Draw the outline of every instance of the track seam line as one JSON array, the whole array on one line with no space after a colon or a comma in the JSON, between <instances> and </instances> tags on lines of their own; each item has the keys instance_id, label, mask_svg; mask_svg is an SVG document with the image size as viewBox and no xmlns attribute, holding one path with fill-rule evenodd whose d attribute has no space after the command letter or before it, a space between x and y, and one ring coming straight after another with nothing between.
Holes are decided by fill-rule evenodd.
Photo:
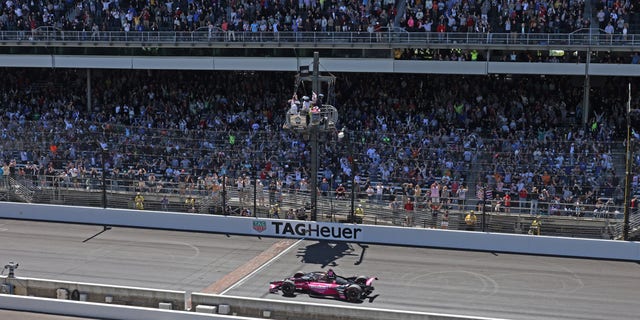
<instances>
[{"instance_id":1,"label":"track seam line","mask_svg":"<svg viewBox=\"0 0 640 320\"><path fill-rule=\"evenodd\" d=\"M226 289L222 291L219 295L223 295L235 288L241 285L249 279L254 275L262 270L278 259L283 255L289 252L293 248L306 239L302 238L297 241L281 252L244 277Z\"/></svg>"}]
</instances>

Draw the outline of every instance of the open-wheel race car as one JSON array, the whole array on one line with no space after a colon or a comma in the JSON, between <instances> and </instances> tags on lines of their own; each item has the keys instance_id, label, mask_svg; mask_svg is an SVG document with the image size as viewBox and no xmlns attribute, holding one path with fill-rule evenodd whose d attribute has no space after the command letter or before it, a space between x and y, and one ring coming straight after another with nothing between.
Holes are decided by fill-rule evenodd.
<instances>
[{"instance_id":1,"label":"open-wheel race car","mask_svg":"<svg viewBox=\"0 0 640 320\"><path fill-rule=\"evenodd\" d=\"M318 271L306 273L302 272L297 272L292 276L279 281L274 281L270 282L269 292L272 293L282 292L284 296L295 296L296 293L306 293L312 296L332 297L351 302L360 302L370 296L374 289L372 282L378 278L376 277L356 276L348 277L337 276L330 268L328 271Z\"/></svg>"}]
</instances>

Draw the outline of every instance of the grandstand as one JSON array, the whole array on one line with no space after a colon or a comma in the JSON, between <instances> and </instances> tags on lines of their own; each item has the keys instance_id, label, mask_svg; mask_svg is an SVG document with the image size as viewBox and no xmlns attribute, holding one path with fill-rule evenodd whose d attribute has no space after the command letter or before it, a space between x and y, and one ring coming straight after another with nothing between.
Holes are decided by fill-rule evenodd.
<instances>
[{"instance_id":1,"label":"grandstand","mask_svg":"<svg viewBox=\"0 0 640 320\"><path fill-rule=\"evenodd\" d=\"M463 229L463 215L471 208L485 213L486 231L526 233L532 217L544 215L548 234L609 238L620 236L625 193L627 83L638 88L638 18L632 3L555 2L543 1L532 4L509 1L450 2L416 1L371 1L365 6L349 1L330 3L311 2L295 8L288 2L219 1L210 7L179 1L153 4L144 2L55 2L46 6L15 1L0 4L0 63L7 81L1 85L3 141L0 160L6 162L0 197L9 200L133 208L133 194L144 193L147 209L186 211L185 196L195 196L199 213L273 215L272 205L279 203L282 217L291 209L304 212L310 197L309 180L316 178L323 194L317 203L323 219L345 220L351 209L351 199L336 199L335 190L341 183L367 211L365 222L425 227L440 227L446 210L450 229ZM296 71L314 50L333 61L320 67L336 74L335 103L342 126L353 132L348 143L337 140L337 132L327 134L321 142L318 177L309 176L310 144L304 135L281 130L291 92L310 95L310 88L294 88ZM632 144L631 193L638 194L638 142ZM448 186L447 195L433 196L431 185ZM463 204L455 192L462 184L468 187ZM415 202L415 211L408 214L403 206L410 199ZM631 212L632 227L640 220L636 205ZM505 209L506 193L511 195L511 209ZM247 59L218 63L226 57ZM634 109L640 97L630 97Z\"/></svg>"},{"instance_id":2,"label":"grandstand","mask_svg":"<svg viewBox=\"0 0 640 320\"><path fill-rule=\"evenodd\" d=\"M365 206L367 223L406 225L425 227L440 226L446 210L449 214L449 229L462 229L460 215L477 207L477 188L491 187L494 198L485 200L487 231L527 233L530 221L536 214L545 215L549 233L568 236L613 237L619 229L623 207L624 156L617 114L611 111L606 116L596 107L593 118L600 126L596 132L580 126L581 115L563 108L580 103L580 92L564 87L571 79L547 77L534 82L528 76L517 79L476 77L340 74L336 89L337 105L343 125L355 132L349 146L330 133L322 143L318 181L327 177L327 194L319 198L320 219L346 220L350 211L350 199L336 199L334 192L340 183L351 191L356 180L355 200ZM9 162L4 196L17 201L133 208L133 195L143 192L147 210L190 211L185 202L187 195L196 197L196 212L207 214L242 214L273 216L272 205L279 204L282 218L291 208L301 213L309 201L308 176L309 153L305 136L281 130L290 89L295 74L218 73L163 71L152 72L94 71L93 113L86 113L82 93L85 73L72 70L7 70L14 78L3 89L5 111L2 118L3 141L2 158ZM469 187L464 203L452 192L438 200L444 204L434 211L430 186L436 181L455 190L461 183ZM550 197L539 202L537 211L531 208L533 198L525 198L521 207L517 194L521 188L537 186L550 188ZM593 99L594 105L607 103L609 110L624 111L624 102L616 98L621 92L602 86L602 101ZM510 212L496 205L507 191L514 200ZM417 203L410 222L403 207L408 198ZM356 158L361 170L356 178L351 177L349 158ZM367 194L368 185L373 187L384 186L381 196ZM477 103L486 98L488 106L484 111ZM237 89L222 85L234 81L238 83ZM565 92L562 101L551 93ZM244 176L244 187L239 188L237 181ZM161 205L164 195L169 200L165 208ZM253 187L256 177L261 179L257 189ZM58 86L60 79L71 85ZM524 112L525 106L539 111ZM267 181L275 181L273 191ZM103 168L106 184L102 189ZM475 89L471 83L484 83Z\"/></svg>"}]
</instances>

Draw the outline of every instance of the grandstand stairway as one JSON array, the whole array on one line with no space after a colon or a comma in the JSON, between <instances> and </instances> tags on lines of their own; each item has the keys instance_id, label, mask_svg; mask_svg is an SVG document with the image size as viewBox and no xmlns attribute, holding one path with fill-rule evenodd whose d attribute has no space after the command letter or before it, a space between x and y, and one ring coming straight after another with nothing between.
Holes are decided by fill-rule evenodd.
<instances>
[{"instance_id":1,"label":"grandstand stairway","mask_svg":"<svg viewBox=\"0 0 640 320\"><path fill-rule=\"evenodd\" d=\"M578 219L571 217L555 217L550 219L543 217L541 231L542 235L550 235L568 237L574 237L600 239L607 239L611 237L608 228L609 224L601 219L587 220L589 219ZM530 222L534 218L532 217L525 226L530 226Z\"/></svg>"},{"instance_id":2,"label":"grandstand stairway","mask_svg":"<svg viewBox=\"0 0 640 320\"><path fill-rule=\"evenodd\" d=\"M397 13L394 21L393 22L393 28L400 27L400 23L402 19L405 15L406 10L407 2L406 0L399 0L396 5Z\"/></svg>"},{"instance_id":3,"label":"grandstand stairway","mask_svg":"<svg viewBox=\"0 0 640 320\"><path fill-rule=\"evenodd\" d=\"M487 215L486 221L487 225L486 231L490 232L505 233L522 233L527 231L528 229L522 227L523 223L523 218L519 216L515 215L507 215L499 214L493 213L495 214ZM478 217L481 222L481 215Z\"/></svg>"},{"instance_id":4,"label":"grandstand stairway","mask_svg":"<svg viewBox=\"0 0 640 320\"><path fill-rule=\"evenodd\" d=\"M596 6L597 0L593 0L591 1L585 1L584 14L583 12L584 17L583 18L587 19L590 21L589 32L597 34L599 31L599 24L597 18L598 7Z\"/></svg>"},{"instance_id":5,"label":"grandstand stairway","mask_svg":"<svg viewBox=\"0 0 640 320\"><path fill-rule=\"evenodd\" d=\"M630 212L629 219L629 239L637 241L640 237L640 209L636 208L634 211ZM613 226L614 238L618 240L623 240L623 224L619 223Z\"/></svg>"},{"instance_id":6,"label":"grandstand stairway","mask_svg":"<svg viewBox=\"0 0 640 320\"><path fill-rule=\"evenodd\" d=\"M36 192L36 188L27 186L25 181L18 181L12 177L8 177L8 184L9 182L8 190L11 195L23 202L29 203L33 203L35 198Z\"/></svg>"},{"instance_id":7,"label":"grandstand stairway","mask_svg":"<svg viewBox=\"0 0 640 320\"><path fill-rule=\"evenodd\" d=\"M630 14L629 12L629 28L628 33L631 34L636 34L640 33L640 13L635 12L631 12Z\"/></svg>"},{"instance_id":8,"label":"grandstand stairway","mask_svg":"<svg viewBox=\"0 0 640 320\"><path fill-rule=\"evenodd\" d=\"M622 145L618 145L620 146L615 146L613 150L611 150L613 166L616 170L615 173L617 177L624 181L625 177L626 157L626 148ZM618 223L611 231L612 237L616 239L622 239L623 232L622 227L622 223ZM631 221L632 216L630 216L630 236L634 229L639 237L640 235L640 217L637 217L634 226L634 221ZM620 203L621 206L624 203Z\"/></svg>"}]
</instances>

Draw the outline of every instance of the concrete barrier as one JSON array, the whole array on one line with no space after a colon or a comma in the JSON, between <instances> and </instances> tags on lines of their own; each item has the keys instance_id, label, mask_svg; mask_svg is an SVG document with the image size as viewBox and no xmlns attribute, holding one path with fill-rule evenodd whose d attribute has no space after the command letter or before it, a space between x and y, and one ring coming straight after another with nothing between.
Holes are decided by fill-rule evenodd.
<instances>
[{"instance_id":1,"label":"concrete barrier","mask_svg":"<svg viewBox=\"0 0 640 320\"><path fill-rule=\"evenodd\" d=\"M289 320L294 319L317 320L382 320L395 319L418 320L481 320L486 318L429 313L367 308L359 306L336 306L306 302L284 301L210 294L194 293L186 294L195 312L185 312L177 310L169 310L170 306L178 306L174 303L181 303L180 297L185 298L185 292L73 282L42 279L22 278L12 278L0 276L1 283L13 286L14 295L0 294L0 309L6 309L84 317L128 320L163 319L187 320L198 319L190 316L194 314L221 316L213 319L264 319ZM87 301L66 300L74 289L86 295ZM156 311L171 312L170 316ZM244 318L224 317L230 315ZM62 295L58 295L62 291L67 291ZM66 298L58 300L58 296Z\"/></svg>"},{"instance_id":2,"label":"concrete barrier","mask_svg":"<svg viewBox=\"0 0 640 320\"><path fill-rule=\"evenodd\" d=\"M116 209L109 209L0 202L0 218L128 227L215 233L270 237L296 238L407 246L484 251L604 259L640 261L640 242L631 242L608 240L537 236L430 229L315 222L207 215Z\"/></svg>"},{"instance_id":3,"label":"concrete barrier","mask_svg":"<svg viewBox=\"0 0 640 320\"><path fill-rule=\"evenodd\" d=\"M202 305L197 305L195 308L195 312L206 313L212 314L216 314L217 312L217 307L215 306L206 305L200 304Z\"/></svg>"},{"instance_id":4,"label":"concrete barrier","mask_svg":"<svg viewBox=\"0 0 640 320\"><path fill-rule=\"evenodd\" d=\"M267 310L271 319L284 320L294 319L317 320L388 320L392 319L413 320L482 320L487 318L430 313L368 308L357 306L337 306L305 302L282 301L221 295L192 293L192 303L197 309L199 305L211 306L222 305L230 305L230 313L251 317L262 318Z\"/></svg>"},{"instance_id":5,"label":"concrete barrier","mask_svg":"<svg viewBox=\"0 0 640 320\"><path fill-rule=\"evenodd\" d=\"M140 307L116 305L64 300L60 300L47 298L6 295L0 295L0 309L61 315L99 319L140 320L255 320L255 319L244 317L197 313L182 311L178 311L154 309Z\"/></svg>"},{"instance_id":6,"label":"concrete barrier","mask_svg":"<svg viewBox=\"0 0 640 320\"><path fill-rule=\"evenodd\" d=\"M157 308L162 304L170 304L176 309L182 309L185 304L185 292L133 287L104 285L98 284L42 279L16 277L14 278L5 278L3 283L9 284L13 286L13 293L16 295L58 299L58 293L61 288L67 291L67 300L80 300L80 296L83 295L87 302L106 303L121 305L131 305L140 307Z\"/></svg>"}]
</instances>

